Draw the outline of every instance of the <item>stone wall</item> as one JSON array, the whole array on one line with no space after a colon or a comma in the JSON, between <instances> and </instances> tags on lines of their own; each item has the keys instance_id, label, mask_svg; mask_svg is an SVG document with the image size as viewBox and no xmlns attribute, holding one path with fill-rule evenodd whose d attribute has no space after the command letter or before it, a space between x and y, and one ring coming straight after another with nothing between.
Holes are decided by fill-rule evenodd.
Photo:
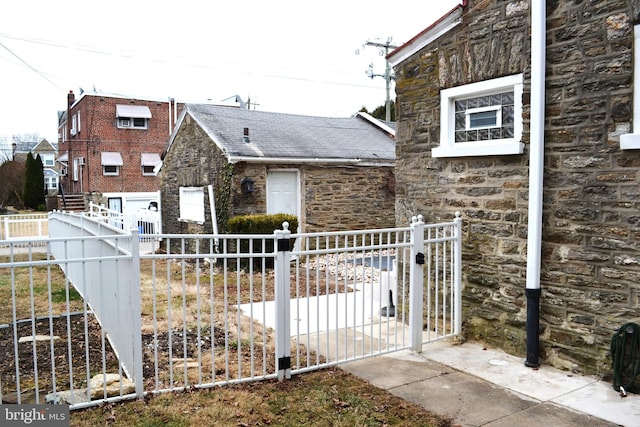
<instances>
[{"instance_id":1,"label":"stone wall","mask_svg":"<svg viewBox=\"0 0 640 427\"><path fill-rule=\"evenodd\" d=\"M216 197L216 212L218 220L223 222L227 217L227 209L232 203L232 197L235 187L230 180L230 170L226 160L221 151L188 114L163 160L163 165L160 175L160 180L163 232L169 234L213 234L213 226L211 222L211 210L206 187L210 184L214 186ZM200 224L182 221L178 221L180 210L179 187L205 187L205 224Z\"/></svg>"},{"instance_id":2,"label":"stone wall","mask_svg":"<svg viewBox=\"0 0 640 427\"><path fill-rule=\"evenodd\" d=\"M464 22L396 67L397 116L396 223L404 226L412 214L423 213L427 222L452 219L456 210L462 211L464 220L463 277L464 332L516 355L525 356L526 276L529 141L530 57L530 10L528 1L470 0L464 10ZM547 1L547 64L543 236L541 286L541 351L545 363L579 372L606 376L610 371L609 342L614 330L625 322L640 320L640 219L639 151L620 151L619 134L630 131L632 115L633 24L640 8L638 0L567 1ZM429 152L440 143L440 89L518 73L524 74L523 114L525 151L522 155L482 157L432 158Z\"/></svg>"}]
</instances>

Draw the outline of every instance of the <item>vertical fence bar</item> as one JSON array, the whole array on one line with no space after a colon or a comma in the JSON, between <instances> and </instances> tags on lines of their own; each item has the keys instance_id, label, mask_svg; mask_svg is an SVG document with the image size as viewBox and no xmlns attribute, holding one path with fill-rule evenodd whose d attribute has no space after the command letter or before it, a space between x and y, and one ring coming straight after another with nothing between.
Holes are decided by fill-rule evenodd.
<instances>
[{"instance_id":1,"label":"vertical fence bar","mask_svg":"<svg viewBox=\"0 0 640 427\"><path fill-rule=\"evenodd\" d=\"M278 381L291 378L291 342L290 319L290 270L289 266L290 258L290 232L288 229L289 223L283 222L283 230L274 231L274 261L275 285L276 323L275 331L276 335L276 351L277 371Z\"/></svg>"},{"instance_id":2,"label":"vertical fence bar","mask_svg":"<svg viewBox=\"0 0 640 427\"><path fill-rule=\"evenodd\" d=\"M411 349L415 352L422 352L423 309L423 285L424 277L423 273L424 257L424 224L422 214L412 218L411 230L410 279L410 339Z\"/></svg>"},{"instance_id":3,"label":"vertical fence bar","mask_svg":"<svg viewBox=\"0 0 640 427\"><path fill-rule=\"evenodd\" d=\"M454 262L455 266L454 271L454 294L455 298L454 303L455 307L454 318L454 334L461 334L462 318L462 223L461 212L457 211L456 210L454 222L454 231L455 241L453 242L454 248Z\"/></svg>"},{"instance_id":4,"label":"vertical fence bar","mask_svg":"<svg viewBox=\"0 0 640 427\"><path fill-rule=\"evenodd\" d=\"M133 229L131 233L131 264L129 293L129 308L132 316L131 335L133 350L133 363L135 391L137 397L142 398L144 394L143 373L142 334L141 304L140 261L139 234L137 229Z\"/></svg>"}]
</instances>

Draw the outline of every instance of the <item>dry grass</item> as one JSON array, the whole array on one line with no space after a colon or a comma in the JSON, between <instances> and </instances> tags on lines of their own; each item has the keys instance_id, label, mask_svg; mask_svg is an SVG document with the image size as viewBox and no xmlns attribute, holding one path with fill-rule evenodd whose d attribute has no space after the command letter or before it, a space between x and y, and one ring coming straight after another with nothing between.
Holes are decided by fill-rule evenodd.
<instances>
[{"instance_id":1,"label":"dry grass","mask_svg":"<svg viewBox=\"0 0 640 427\"><path fill-rule=\"evenodd\" d=\"M5 309L0 311L0 324L7 324L13 322L13 305L15 301L15 319L27 319L51 314L55 315L82 310L83 303L78 293L65 279L64 272L56 265L37 265L29 268L18 267L10 271L4 269L0 270L0 297ZM34 253L32 255L22 254L15 255L12 260L7 256L0 256L0 263L39 261L46 260L46 253ZM67 298L70 302L67 308ZM51 293L51 302L48 300ZM31 304L33 294L33 307Z\"/></svg>"},{"instance_id":2,"label":"dry grass","mask_svg":"<svg viewBox=\"0 0 640 427\"><path fill-rule=\"evenodd\" d=\"M70 425L79 427L112 426L250 426L421 426L447 427L451 425L450 420L431 413L419 406L397 397L336 368L299 375L285 382L269 381L231 385L211 389L158 395L154 397L133 402L127 402L79 411L72 411Z\"/></svg>"},{"instance_id":3,"label":"dry grass","mask_svg":"<svg viewBox=\"0 0 640 427\"><path fill-rule=\"evenodd\" d=\"M211 425L234 426L264 425L317 426L383 426L387 425L448 426L450 422L338 369L325 369L320 371L298 375L286 382L262 381L197 390L189 387L187 392L158 394L139 401L131 401L71 412L71 426L121 425L126 426L206 426ZM172 261L154 262L143 259L141 273L141 291L144 340L159 336L166 345L166 335L170 332L191 331L185 338L190 353L203 369L185 371L180 358L169 359L167 351L156 341L147 341L145 347L145 361L158 359L158 379L152 367L145 374L147 390L234 378L254 365L258 367L266 366L271 372L275 366L273 332L238 315L234 305L273 298L273 277L270 272L266 274L229 271L225 282L223 273L206 264L188 264ZM15 270L17 318L31 318L30 296L33 291L37 313L49 309L47 294L49 281L54 295L66 295L64 274L56 267L35 267L29 273L27 268ZM292 295L303 295L336 290L313 275L293 280L291 286ZM207 351L198 352L193 335L197 332L212 337ZM11 300L11 278L0 275L0 298ZM68 307L63 299L52 303L52 311L62 314ZM78 299L71 302L70 311L80 310L83 302ZM176 340L175 345L181 358L183 341ZM0 313L4 322L11 321L10 313ZM251 346L247 333L253 331ZM200 309L194 309L196 300L200 302ZM174 298L166 297L168 289ZM216 330L211 334L211 324ZM307 356L315 359L315 353ZM171 307L171 322L168 315Z\"/></svg>"}]
</instances>

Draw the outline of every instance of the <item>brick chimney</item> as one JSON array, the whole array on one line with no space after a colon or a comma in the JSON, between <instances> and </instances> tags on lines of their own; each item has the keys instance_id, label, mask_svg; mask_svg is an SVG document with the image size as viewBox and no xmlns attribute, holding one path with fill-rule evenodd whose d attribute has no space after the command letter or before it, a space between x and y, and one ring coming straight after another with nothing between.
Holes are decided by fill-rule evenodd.
<instances>
[{"instance_id":1,"label":"brick chimney","mask_svg":"<svg viewBox=\"0 0 640 427\"><path fill-rule=\"evenodd\" d=\"M75 101L75 96L72 90L70 90L67 96L68 108L69 110Z\"/></svg>"}]
</instances>

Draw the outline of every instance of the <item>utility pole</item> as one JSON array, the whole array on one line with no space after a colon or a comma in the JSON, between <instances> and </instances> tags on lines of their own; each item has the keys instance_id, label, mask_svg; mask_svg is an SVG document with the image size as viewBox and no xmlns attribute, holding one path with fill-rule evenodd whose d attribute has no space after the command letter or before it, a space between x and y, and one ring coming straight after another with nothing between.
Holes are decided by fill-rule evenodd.
<instances>
[{"instance_id":1,"label":"utility pole","mask_svg":"<svg viewBox=\"0 0 640 427\"><path fill-rule=\"evenodd\" d=\"M387 122L391 121L390 102L390 94L391 80L395 78L391 73L391 69L389 61L386 58L390 50L399 47L391 44L392 40L392 37L388 37L386 42L372 41L368 40L363 46L363 48L367 46L373 46L378 48L380 55L385 57L385 74L375 74L373 71L373 63L370 64L368 69L366 72L367 76L372 79L375 77L382 77L385 79L386 91L386 100L385 104L386 112L386 120ZM357 49L356 54L360 54L359 49Z\"/></svg>"}]
</instances>

